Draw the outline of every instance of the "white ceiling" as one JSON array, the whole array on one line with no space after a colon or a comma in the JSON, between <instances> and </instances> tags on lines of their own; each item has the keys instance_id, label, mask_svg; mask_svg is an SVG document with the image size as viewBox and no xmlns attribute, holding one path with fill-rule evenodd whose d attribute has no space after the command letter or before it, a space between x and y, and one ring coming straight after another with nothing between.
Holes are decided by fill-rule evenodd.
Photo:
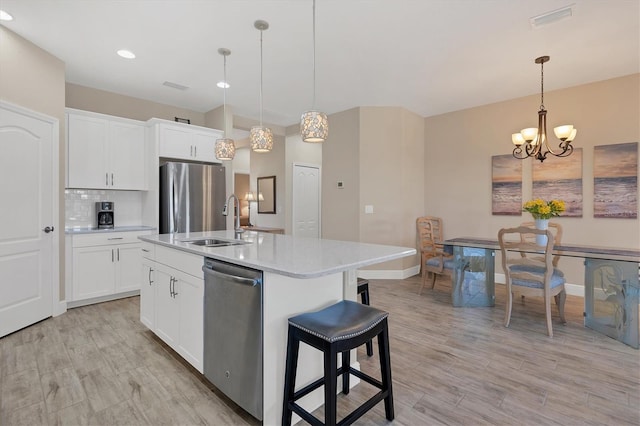
<instances>
[{"instance_id":1,"label":"white ceiling","mask_svg":"<svg viewBox=\"0 0 640 426\"><path fill-rule=\"evenodd\" d=\"M545 90L552 90L640 72L640 0L316 0L316 32L317 108L329 114L359 106L402 106L424 117L538 93L540 67L532 62L537 56L550 55L552 60L545 67ZM285 126L297 123L302 112L312 107L312 0L0 0L0 7L16 18L2 24L66 62L66 81L203 112L222 105L222 91L215 83L223 79L223 60L216 50L222 46L232 51L227 63L228 81L227 102L237 115L259 119L259 31L252 26L256 19L268 20L270 27L264 34L264 122ZM573 3L573 17L533 30L528 19ZM134 61L117 57L116 50L125 48L137 53ZM190 87L183 92L161 85L165 80Z\"/></svg>"}]
</instances>

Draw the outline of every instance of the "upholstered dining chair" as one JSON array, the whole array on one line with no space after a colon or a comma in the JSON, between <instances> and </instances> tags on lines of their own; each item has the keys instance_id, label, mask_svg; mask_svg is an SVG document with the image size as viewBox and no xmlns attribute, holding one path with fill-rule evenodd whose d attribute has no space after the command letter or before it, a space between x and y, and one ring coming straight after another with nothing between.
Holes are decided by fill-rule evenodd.
<instances>
[{"instance_id":1,"label":"upholstered dining chair","mask_svg":"<svg viewBox=\"0 0 640 426\"><path fill-rule=\"evenodd\" d=\"M561 323L565 323L564 308L566 293L564 286L565 280L563 273L553 266L553 254L554 236L551 230L541 230L521 226L516 228L504 228L499 231L498 238L502 256L502 266L505 274L507 297L505 311L504 324L506 328L510 324L513 302L513 293L517 291L524 296L542 297L544 301L548 336L553 337L551 310L551 297L553 296L559 311ZM529 241L531 235L547 235L547 244L543 247ZM521 257L522 252L533 254L542 254L542 256L535 256Z\"/></svg>"},{"instance_id":2,"label":"upholstered dining chair","mask_svg":"<svg viewBox=\"0 0 640 426\"><path fill-rule=\"evenodd\" d=\"M442 222L442 218L431 216L418 217L416 223L417 231L418 245L421 255L421 262L422 282L418 293L420 295L426 283L428 273L432 275L432 279L431 289L435 287L437 275L450 275L453 268L453 256L444 252L442 243L443 239Z\"/></svg>"}]
</instances>

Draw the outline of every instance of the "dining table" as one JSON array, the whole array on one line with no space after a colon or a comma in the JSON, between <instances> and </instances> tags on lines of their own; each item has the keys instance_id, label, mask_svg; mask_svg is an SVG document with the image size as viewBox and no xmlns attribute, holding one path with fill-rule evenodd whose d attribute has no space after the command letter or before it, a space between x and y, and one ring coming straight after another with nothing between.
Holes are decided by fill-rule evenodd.
<instances>
[{"instance_id":1,"label":"dining table","mask_svg":"<svg viewBox=\"0 0 640 426\"><path fill-rule=\"evenodd\" d=\"M639 299L640 287L640 249L571 244L560 244L553 247L554 256L584 258L584 325L637 349L640 347ZM445 250L453 254L452 289L452 305L458 307L491 307L495 305L495 252L501 248L496 238L458 237L443 241Z\"/></svg>"}]
</instances>

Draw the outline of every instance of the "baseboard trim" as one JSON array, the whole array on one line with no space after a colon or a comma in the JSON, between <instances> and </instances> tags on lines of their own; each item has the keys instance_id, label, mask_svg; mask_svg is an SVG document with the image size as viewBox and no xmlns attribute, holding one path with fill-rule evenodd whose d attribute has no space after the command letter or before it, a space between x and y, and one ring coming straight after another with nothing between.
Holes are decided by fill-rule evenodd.
<instances>
[{"instance_id":1,"label":"baseboard trim","mask_svg":"<svg viewBox=\"0 0 640 426\"><path fill-rule=\"evenodd\" d=\"M129 297L136 296L140 294L139 290L130 291L111 295L92 298L75 301L71 301L67 303L67 308L73 308L82 306L114 300Z\"/></svg>"},{"instance_id":2,"label":"baseboard trim","mask_svg":"<svg viewBox=\"0 0 640 426\"><path fill-rule=\"evenodd\" d=\"M54 304L54 308L53 315L51 316L55 317L60 315L66 313L67 309L67 304L66 300L61 300L63 301L60 301L56 304Z\"/></svg>"},{"instance_id":3,"label":"baseboard trim","mask_svg":"<svg viewBox=\"0 0 640 426\"><path fill-rule=\"evenodd\" d=\"M407 269L401 270L358 270L356 275L360 278L371 279L405 279L415 275L419 274L420 270L420 266L416 265Z\"/></svg>"}]
</instances>

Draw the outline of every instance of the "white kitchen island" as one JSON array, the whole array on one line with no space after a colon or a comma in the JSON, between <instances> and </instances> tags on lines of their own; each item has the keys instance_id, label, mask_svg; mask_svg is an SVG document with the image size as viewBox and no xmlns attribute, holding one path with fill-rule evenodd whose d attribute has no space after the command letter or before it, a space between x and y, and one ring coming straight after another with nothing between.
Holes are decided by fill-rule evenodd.
<instances>
[{"instance_id":1,"label":"white kitchen island","mask_svg":"<svg viewBox=\"0 0 640 426\"><path fill-rule=\"evenodd\" d=\"M203 238L234 239L235 235L232 230L200 233L151 235L140 237L143 242L143 280L141 294L141 321L202 373L203 308L204 290L202 266L205 257L263 271L263 425L280 425L281 418L288 318L300 313L318 310L344 299L355 300L357 295L356 270L361 267L416 254L416 250L412 248L318 239L245 231L239 238L246 244L220 247L204 247L187 242ZM296 387L300 387L322 376L322 353L303 344L300 349ZM299 401L309 412L323 404L322 388ZM165 309L171 309L170 304L181 298L177 310L181 306L183 312L170 314L168 322ZM168 304L165 294L177 293ZM354 352L351 361L357 366L357 359ZM170 292L164 290L168 286L172 286ZM172 281L161 279L170 276ZM173 326L175 331L167 332Z\"/></svg>"}]
</instances>

